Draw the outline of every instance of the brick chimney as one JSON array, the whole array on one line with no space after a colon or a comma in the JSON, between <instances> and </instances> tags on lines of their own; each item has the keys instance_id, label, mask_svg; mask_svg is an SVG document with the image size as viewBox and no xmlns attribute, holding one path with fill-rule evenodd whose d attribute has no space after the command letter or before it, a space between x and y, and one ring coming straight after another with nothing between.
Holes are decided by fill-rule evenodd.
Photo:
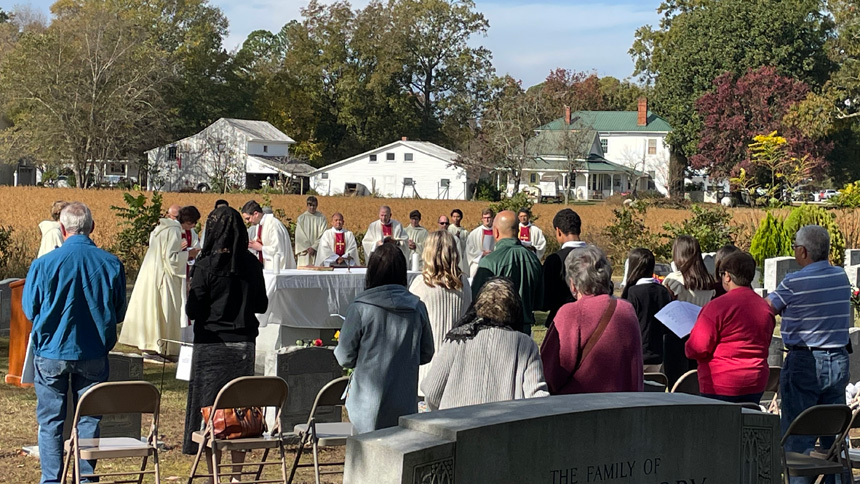
<instances>
[{"instance_id":1,"label":"brick chimney","mask_svg":"<svg viewBox=\"0 0 860 484\"><path fill-rule=\"evenodd\" d=\"M401 141L408 141L408 137L404 136L401 139Z\"/></svg>"},{"instance_id":2,"label":"brick chimney","mask_svg":"<svg viewBox=\"0 0 860 484\"><path fill-rule=\"evenodd\" d=\"M568 127L571 123L571 107L567 105L564 106L565 110L565 122Z\"/></svg>"},{"instance_id":3,"label":"brick chimney","mask_svg":"<svg viewBox=\"0 0 860 484\"><path fill-rule=\"evenodd\" d=\"M638 99L638 107L637 126L646 126L648 123L648 106L647 99L643 97Z\"/></svg>"}]
</instances>

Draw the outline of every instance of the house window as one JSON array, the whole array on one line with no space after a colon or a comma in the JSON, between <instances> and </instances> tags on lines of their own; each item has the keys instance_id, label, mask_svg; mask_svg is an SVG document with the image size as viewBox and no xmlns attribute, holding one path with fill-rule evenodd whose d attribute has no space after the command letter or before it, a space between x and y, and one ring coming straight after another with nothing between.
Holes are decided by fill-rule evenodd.
<instances>
[{"instance_id":1,"label":"house window","mask_svg":"<svg viewBox=\"0 0 860 484\"><path fill-rule=\"evenodd\" d=\"M369 161L372 162L377 162L377 155L375 154L371 154L369 157Z\"/></svg>"},{"instance_id":2,"label":"house window","mask_svg":"<svg viewBox=\"0 0 860 484\"><path fill-rule=\"evenodd\" d=\"M395 161L395 154L393 153L386 153L386 161Z\"/></svg>"},{"instance_id":3,"label":"house window","mask_svg":"<svg viewBox=\"0 0 860 484\"><path fill-rule=\"evenodd\" d=\"M448 188L450 185L450 179L441 179L440 186L444 188Z\"/></svg>"},{"instance_id":4,"label":"house window","mask_svg":"<svg viewBox=\"0 0 860 484\"><path fill-rule=\"evenodd\" d=\"M408 162L412 162L413 160L413 153L405 153L404 156L404 161Z\"/></svg>"},{"instance_id":5,"label":"house window","mask_svg":"<svg viewBox=\"0 0 860 484\"><path fill-rule=\"evenodd\" d=\"M321 176L322 179L327 179L329 178L329 174L327 173L322 173Z\"/></svg>"},{"instance_id":6,"label":"house window","mask_svg":"<svg viewBox=\"0 0 860 484\"><path fill-rule=\"evenodd\" d=\"M264 153L268 153L268 147L267 145L263 145L263 151Z\"/></svg>"},{"instance_id":7,"label":"house window","mask_svg":"<svg viewBox=\"0 0 860 484\"><path fill-rule=\"evenodd\" d=\"M600 142L602 150L604 153L604 154L608 153L608 140L606 139L600 139Z\"/></svg>"},{"instance_id":8,"label":"house window","mask_svg":"<svg viewBox=\"0 0 860 484\"><path fill-rule=\"evenodd\" d=\"M539 176L535 173L531 173L533 174L530 174L530 183L537 183L538 177Z\"/></svg>"},{"instance_id":9,"label":"house window","mask_svg":"<svg viewBox=\"0 0 860 484\"><path fill-rule=\"evenodd\" d=\"M657 151L657 139L648 139L647 150L647 154L651 155L655 155Z\"/></svg>"},{"instance_id":10,"label":"house window","mask_svg":"<svg viewBox=\"0 0 860 484\"><path fill-rule=\"evenodd\" d=\"M175 146L170 146L168 149L168 160L176 160L177 156L177 147Z\"/></svg>"}]
</instances>

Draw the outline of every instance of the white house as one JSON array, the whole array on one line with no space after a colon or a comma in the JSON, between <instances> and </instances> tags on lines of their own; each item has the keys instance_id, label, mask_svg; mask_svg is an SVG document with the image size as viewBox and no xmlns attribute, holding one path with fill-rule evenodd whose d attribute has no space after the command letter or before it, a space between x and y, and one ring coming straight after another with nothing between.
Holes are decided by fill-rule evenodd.
<instances>
[{"instance_id":1,"label":"white house","mask_svg":"<svg viewBox=\"0 0 860 484\"><path fill-rule=\"evenodd\" d=\"M643 98L639 100L637 111L579 111L571 113L567 107L564 118L560 118L538 129L540 131L563 130L572 125L587 126L596 131L599 136L604 159L649 174L654 181L655 188L662 194L668 194L669 147L664 141L671 128L665 120L648 110L647 100Z\"/></svg>"},{"instance_id":2,"label":"white house","mask_svg":"<svg viewBox=\"0 0 860 484\"><path fill-rule=\"evenodd\" d=\"M520 190L528 192L542 198L549 197L562 198L564 191L568 186L568 177L574 176L570 181L570 198L578 200L602 199L618 193L626 193L635 190L647 190L653 188L653 180L649 174L633 168L609 161L603 157L601 139L595 131L574 129L567 131L557 130L541 130L528 142L527 149L529 157L523 168L520 183ZM514 186L513 180L509 176L507 186L508 193L512 193Z\"/></svg>"},{"instance_id":3,"label":"white house","mask_svg":"<svg viewBox=\"0 0 860 484\"><path fill-rule=\"evenodd\" d=\"M450 199L467 199L467 178L464 169L452 165L458 154L430 142L410 141L405 138L389 144L354 156L313 171L310 175L312 188L321 195L353 194L366 195L376 193L382 196L394 198Z\"/></svg>"},{"instance_id":4,"label":"white house","mask_svg":"<svg viewBox=\"0 0 860 484\"><path fill-rule=\"evenodd\" d=\"M175 191L186 189L206 190L220 188L224 184L231 188L246 189L260 188L264 184L273 184L279 177L296 178L306 177L313 169L309 164L290 162L289 147L295 141L266 121L261 121L221 118L199 133L184 139L147 151L150 173L147 182L148 189Z\"/></svg>"}]
</instances>

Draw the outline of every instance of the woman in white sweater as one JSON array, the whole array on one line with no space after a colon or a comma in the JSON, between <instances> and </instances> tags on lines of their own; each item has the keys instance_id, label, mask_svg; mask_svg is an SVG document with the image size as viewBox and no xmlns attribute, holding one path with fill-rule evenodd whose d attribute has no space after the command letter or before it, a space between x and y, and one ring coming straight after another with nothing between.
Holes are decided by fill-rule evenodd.
<instances>
[{"instance_id":1,"label":"woman in white sweater","mask_svg":"<svg viewBox=\"0 0 860 484\"><path fill-rule=\"evenodd\" d=\"M453 236L446 231L431 232L427 238L422 255L423 261L422 277L414 279L409 288L410 292L418 297L426 306L433 334L434 348L438 351L445 335L462 316L471 303L471 291L467 276L460 268L460 254ZM433 361L419 367L419 394L423 395L420 389L420 385L433 363Z\"/></svg>"},{"instance_id":2,"label":"woman in white sweater","mask_svg":"<svg viewBox=\"0 0 860 484\"><path fill-rule=\"evenodd\" d=\"M517 399L549 396L538 348L530 337L511 328L522 322L522 303L517 291L511 280L503 277L496 277L487 281L466 314L447 335L433 360L433 364L421 387L429 408L433 410Z\"/></svg>"}]
</instances>

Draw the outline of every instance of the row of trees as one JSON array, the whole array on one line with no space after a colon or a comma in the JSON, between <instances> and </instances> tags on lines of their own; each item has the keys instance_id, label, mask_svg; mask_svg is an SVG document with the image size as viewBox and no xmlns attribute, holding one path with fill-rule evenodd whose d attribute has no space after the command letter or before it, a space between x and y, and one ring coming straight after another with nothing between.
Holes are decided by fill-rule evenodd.
<instances>
[{"instance_id":1,"label":"row of trees","mask_svg":"<svg viewBox=\"0 0 860 484\"><path fill-rule=\"evenodd\" d=\"M501 165L512 168L516 177L525 158L523 149L534 128L562 115L565 104L575 109L632 109L643 90L632 83L561 69L550 73L546 82L527 91L513 78L496 76L488 49L475 45L474 38L485 34L490 24L469 0L406 0L374 1L362 9L352 9L346 1L325 5L314 0L278 32L254 31L236 52L227 52L222 43L228 29L224 15L205 0L60 0L52 6L50 23L27 9L0 14L0 110L13 126L0 132L0 159L11 162L26 156L46 164L72 161L76 179L83 180L93 160L137 158L143 150L193 134L222 116L267 120L297 141L293 154L319 166L403 137L434 141L463 153L463 165L478 175ZM515 136L520 136L519 150L513 148Z\"/></svg>"},{"instance_id":2,"label":"row of trees","mask_svg":"<svg viewBox=\"0 0 860 484\"><path fill-rule=\"evenodd\" d=\"M665 0L657 10L662 16L658 27L647 25L637 30L636 39L630 51L636 63L635 73L643 83L653 87L652 98L654 109L667 119L673 129L667 139L672 148L670 167L673 194L683 191L683 176L688 167L702 168L717 176L737 175L742 167L760 178L769 176L768 170L755 170L749 145L755 135L776 131L787 139L787 155L801 158L808 154L809 175L843 181L860 178L858 151L857 105L860 93L860 35L856 2L845 0Z\"/></svg>"}]
</instances>

